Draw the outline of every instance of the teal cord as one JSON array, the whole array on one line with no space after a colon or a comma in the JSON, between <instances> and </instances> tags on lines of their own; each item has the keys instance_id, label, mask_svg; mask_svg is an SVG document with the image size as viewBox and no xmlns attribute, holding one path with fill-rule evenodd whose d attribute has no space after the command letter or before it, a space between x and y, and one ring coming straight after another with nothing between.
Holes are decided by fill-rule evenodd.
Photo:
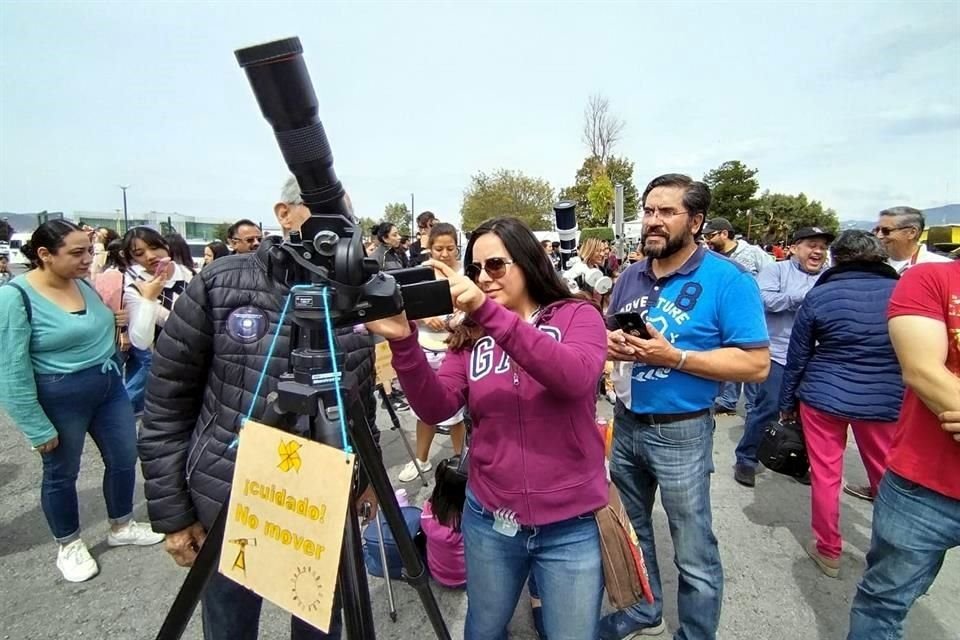
<instances>
[{"instance_id":1,"label":"teal cord","mask_svg":"<svg viewBox=\"0 0 960 640\"><path fill-rule=\"evenodd\" d=\"M328 290L325 286L322 290L325 316L325 328L327 335L332 364L332 376L335 388L343 449L348 454L354 453L348 441L346 421L343 400L339 383L341 375L337 367L335 345L336 345L332 322L329 313L329 301ZM286 299L279 318L278 325L270 344L264 365L260 373L248 411L241 424L241 429L246 421L250 420L255 407L256 401L259 395L284 322L294 290L310 288L310 285L294 285ZM239 441L239 434L231 443L230 448L235 448Z\"/></svg>"},{"instance_id":2,"label":"teal cord","mask_svg":"<svg viewBox=\"0 0 960 640\"><path fill-rule=\"evenodd\" d=\"M255 407L256 400L259 396L263 383L266 377L267 371L277 343L293 293L291 290L286 299L280 315L277 327L270 344L263 367L260 373L257 384L246 415L241 423L240 428L242 429L245 423L250 420ZM230 444L230 448L236 448L239 440L239 433Z\"/></svg>"},{"instance_id":3,"label":"teal cord","mask_svg":"<svg viewBox=\"0 0 960 640\"><path fill-rule=\"evenodd\" d=\"M331 356L331 364L337 402L338 414L341 428L342 448L348 454L354 453L348 441L345 413L343 400L339 382L340 382L341 375L338 369L335 347L336 343L331 319L329 309L329 301L328 290L325 286L322 290L324 308L325 324L328 342L328 346Z\"/></svg>"}]
</instances>

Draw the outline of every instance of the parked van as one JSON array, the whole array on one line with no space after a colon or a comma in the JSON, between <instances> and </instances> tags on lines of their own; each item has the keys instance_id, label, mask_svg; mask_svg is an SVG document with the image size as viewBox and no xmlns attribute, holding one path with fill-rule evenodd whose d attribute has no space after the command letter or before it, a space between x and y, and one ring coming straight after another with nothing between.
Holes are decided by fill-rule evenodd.
<instances>
[{"instance_id":1,"label":"parked van","mask_svg":"<svg viewBox=\"0 0 960 640\"><path fill-rule=\"evenodd\" d=\"M12 264L29 265L29 260L22 254L21 249L31 238L32 233L14 233L9 242L9 262Z\"/></svg>"}]
</instances>

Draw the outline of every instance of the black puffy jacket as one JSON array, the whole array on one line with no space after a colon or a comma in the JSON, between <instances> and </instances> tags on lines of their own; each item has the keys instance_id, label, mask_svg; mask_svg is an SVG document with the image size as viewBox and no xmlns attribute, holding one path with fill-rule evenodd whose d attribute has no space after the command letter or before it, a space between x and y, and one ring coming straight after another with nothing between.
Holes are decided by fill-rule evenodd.
<instances>
[{"instance_id":1,"label":"black puffy jacket","mask_svg":"<svg viewBox=\"0 0 960 640\"><path fill-rule=\"evenodd\" d=\"M177 301L156 344L146 394L146 404L139 445L149 516L155 530L167 533L181 530L198 521L209 529L227 495L233 473L236 448L231 448L240 422L249 409L289 289L283 268L271 243L266 241L257 253L222 258L200 271ZM375 430L373 338L354 333L350 328L337 331L338 352L346 355L345 370L359 381L358 390L369 425ZM266 411L266 396L275 389L279 376L287 371L292 314L288 311L251 416L256 421Z\"/></svg>"}]
</instances>

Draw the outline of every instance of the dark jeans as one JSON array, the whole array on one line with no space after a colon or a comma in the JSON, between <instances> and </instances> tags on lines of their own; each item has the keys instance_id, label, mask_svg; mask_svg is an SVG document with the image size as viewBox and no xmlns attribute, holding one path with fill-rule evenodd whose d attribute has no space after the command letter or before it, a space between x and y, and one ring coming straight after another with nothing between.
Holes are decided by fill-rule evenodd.
<instances>
[{"instance_id":1,"label":"dark jeans","mask_svg":"<svg viewBox=\"0 0 960 640\"><path fill-rule=\"evenodd\" d=\"M219 573L215 571L202 595L202 619L204 640L257 640L259 633L259 625L262 603L261 597ZM330 629L330 633L324 633L301 619L291 615L291 640L339 640L341 636L341 615L339 603L335 600Z\"/></svg>"},{"instance_id":2,"label":"dark jeans","mask_svg":"<svg viewBox=\"0 0 960 640\"><path fill-rule=\"evenodd\" d=\"M715 421L710 413L694 418L671 423L652 425L641 423L618 402L611 456L611 474L639 540L655 601L652 605L644 601L624 611L638 623L652 626L662 621L663 595L655 545L652 513L658 488L667 517L675 551L674 560L679 572L678 604L680 628L675 636L675 640L711 640L715 638L720 615L723 592L723 574L717 540L712 529L712 512L710 492L710 477L713 471L712 449Z\"/></svg>"},{"instance_id":3,"label":"dark jeans","mask_svg":"<svg viewBox=\"0 0 960 640\"><path fill-rule=\"evenodd\" d=\"M78 538L80 527L76 485L85 440L88 432L100 451L105 466L102 488L110 523L121 524L131 518L137 456L135 419L120 376L114 369L96 366L69 374L39 374L35 376L39 403L57 431L60 444L50 452L42 455L43 475L41 490L41 505L51 531L59 543L66 544Z\"/></svg>"},{"instance_id":4,"label":"dark jeans","mask_svg":"<svg viewBox=\"0 0 960 640\"><path fill-rule=\"evenodd\" d=\"M139 349L131 346L129 350L125 368L125 385L135 414L141 414L144 410L145 388L152 360L152 351Z\"/></svg>"},{"instance_id":5,"label":"dark jeans","mask_svg":"<svg viewBox=\"0 0 960 640\"><path fill-rule=\"evenodd\" d=\"M903 638L903 622L915 600L929 589L940 570L947 550L960 546L960 501L927 489L888 470L880 483L874 505L871 546L867 556L867 566L852 604L848 640L890 640ZM942 472L955 473L956 469Z\"/></svg>"},{"instance_id":6,"label":"dark jeans","mask_svg":"<svg viewBox=\"0 0 960 640\"><path fill-rule=\"evenodd\" d=\"M721 382L720 394L714 403L732 411L735 411L739 403L739 398L742 390L745 395L745 408L747 413L751 412L760 385L755 383Z\"/></svg>"},{"instance_id":7,"label":"dark jeans","mask_svg":"<svg viewBox=\"0 0 960 640\"><path fill-rule=\"evenodd\" d=\"M771 360L771 367L767 380L760 384L751 410L747 415L743 434L736 448L736 462L754 468L758 465L757 448L761 440L765 427L779 419L779 409L780 393L785 369L783 365Z\"/></svg>"}]
</instances>

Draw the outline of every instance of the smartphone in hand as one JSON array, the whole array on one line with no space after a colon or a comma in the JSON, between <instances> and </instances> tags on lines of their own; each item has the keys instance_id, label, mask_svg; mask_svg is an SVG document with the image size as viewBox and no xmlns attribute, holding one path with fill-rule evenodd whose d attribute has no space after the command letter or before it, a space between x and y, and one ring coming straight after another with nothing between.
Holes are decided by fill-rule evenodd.
<instances>
[{"instance_id":1,"label":"smartphone in hand","mask_svg":"<svg viewBox=\"0 0 960 640\"><path fill-rule=\"evenodd\" d=\"M632 336L643 339L651 339L652 337L647 329L645 319L640 313L633 312L627 313L618 313L614 316L621 329L626 333Z\"/></svg>"},{"instance_id":2,"label":"smartphone in hand","mask_svg":"<svg viewBox=\"0 0 960 640\"><path fill-rule=\"evenodd\" d=\"M170 278L172 275L172 271L171 267L172 263L172 258L167 257L159 259L156 265L154 274L157 275L164 274L166 278Z\"/></svg>"}]
</instances>

